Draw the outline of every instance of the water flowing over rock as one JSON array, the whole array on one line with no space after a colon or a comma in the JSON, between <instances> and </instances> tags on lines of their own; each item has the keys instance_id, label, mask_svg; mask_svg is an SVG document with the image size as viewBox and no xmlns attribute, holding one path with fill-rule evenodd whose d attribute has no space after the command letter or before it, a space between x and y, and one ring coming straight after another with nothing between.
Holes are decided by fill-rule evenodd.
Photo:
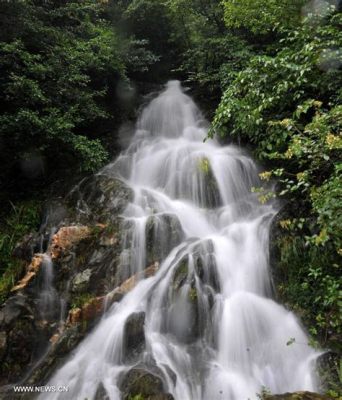
<instances>
[{"instance_id":1,"label":"water flowing over rock","mask_svg":"<svg viewBox=\"0 0 342 400\"><path fill-rule=\"evenodd\" d=\"M265 387L272 393L318 390L314 369L319 353L309 346L307 337L295 315L273 301L273 287L269 267L269 229L277 208L273 203L260 204L251 187L260 185L257 166L244 152L233 146L222 146L215 140L204 143L208 127L192 99L183 93L179 81L170 81L162 93L143 110L134 137L125 152L94 176L85 179L71 191L63 208L62 220L54 218L54 230L44 249L28 266L27 275L16 286L0 314L0 356L5 360L14 356L7 343L18 343L25 328L31 338L41 325L45 336L45 354L32 368L25 381L29 384L68 386L69 392L41 394L39 400L136 400L257 400ZM57 298L60 302L58 318L49 311ZM23 245L18 252L26 257L28 253ZM38 285L42 273L45 277L45 286ZM42 308L42 299L47 299L48 309ZM23 322L28 309L31 316L28 322ZM22 376L24 367L21 363L17 377ZM295 399L286 395L272 399ZM299 399L310 399L304 391ZM28 247L35 248L27 238ZM26 361L33 353L27 352Z\"/></svg>"},{"instance_id":2,"label":"water flowing over rock","mask_svg":"<svg viewBox=\"0 0 342 400\"><path fill-rule=\"evenodd\" d=\"M84 215L101 223L112 219L110 214L120 212L122 235L119 259L112 273L112 287L123 285L111 292L119 301L109 301L107 311L73 354L48 381L48 385L69 385L69 393L50 393L48 399L131 399L135 396L150 399L201 400L235 400L256 399L265 387L273 394L303 390L314 391L317 387L313 370L318 353L308 345L308 339L295 316L272 299L272 283L269 271L268 241L270 224L277 211L274 204L260 204L250 188L260 185L257 165L235 146L223 147L214 140L203 144L208 127L191 98L184 94L178 81L170 81L163 92L146 107L138 121L136 133L127 150L98 174L93 184L84 182L78 187L92 194L79 196L78 207L81 222ZM106 195L107 187L118 194L118 185L111 186L110 179L118 178L132 188L134 196L126 195L114 199ZM73 281L73 287L88 283L88 273L85 267ZM151 273L143 272L150 263L158 263ZM98 263L96 251L87 266ZM105 245L112 248L110 240Z\"/></svg>"},{"instance_id":3,"label":"water flowing over rock","mask_svg":"<svg viewBox=\"0 0 342 400\"><path fill-rule=\"evenodd\" d=\"M111 203L109 216L103 211L101 223L97 213L98 207L89 201L88 208L91 213L91 218L85 215L79 207L80 199L90 199L91 182L98 182L99 178L95 176L87 179L88 186L75 188L65 202L49 206L39 233L26 236L17 247L15 255L27 263L23 276L12 288L11 295L0 309L0 385L7 385L0 389L0 397L5 396L10 399L14 396L10 385L20 381L38 385L47 380L56 368L94 326L101 317L106 305L118 300L118 296L107 302L106 295L123 282L115 279L115 272L119 265L121 248L121 218L119 214L128 202L132 192L124 183L113 177L100 179L103 184L97 189L97 193L104 191L103 197L110 203L110 198L117 200L114 212Z\"/></svg>"}]
</instances>

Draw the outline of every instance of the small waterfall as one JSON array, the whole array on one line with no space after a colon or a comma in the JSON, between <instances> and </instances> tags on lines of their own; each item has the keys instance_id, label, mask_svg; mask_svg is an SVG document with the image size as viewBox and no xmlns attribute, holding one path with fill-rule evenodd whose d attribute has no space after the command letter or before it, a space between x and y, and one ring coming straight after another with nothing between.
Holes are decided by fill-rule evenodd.
<instances>
[{"instance_id":1,"label":"small waterfall","mask_svg":"<svg viewBox=\"0 0 342 400\"><path fill-rule=\"evenodd\" d=\"M259 203L251 187L260 185L257 165L235 146L222 146L215 140L203 143L207 133L207 125L191 98L184 94L178 81L168 82L166 89L145 108L138 122L135 135L128 149L114 162L103 169L100 173L120 177L134 189L134 200L126 209L123 216L128 226L124 234L124 247L121 257L121 269L129 276L145 269L153 258L153 245L162 248L163 257L158 271L154 276L143 279L118 303L113 304L95 329L80 345L74 354L52 378L49 385L69 385L69 393L43 394L42 399L95 399L98 386L104 388L111 400L120 400L119 382L124 373L135 365L152 363L162 375L166 391L172 394L176 400L254 400L264 387L275 393L299 390L316 390L313 368L318 353L307 344L308 340L296 317L272 299L272 287L268 259L268 239L270 223L276 212L274 205ZM125 324L134 312L145 316L144 332L146 343L138 358L132 361L125 355ZM296 341L288 346L291 337Z\"/></svg>"},{"instance_id":2,"label":"small waterfall","mask_svg":"<svg viewBox=\"0 0 342 400\"><path fill-rule=\"evenodd\" d=\"M43 320L52 321L59 318L60 301L58 293L54 286L54 277L53 264L51 258L48 254L44 254L41 269L41 285L39 292L39 296L38 300L40 313Z\"/></svg>"}]
</instances>

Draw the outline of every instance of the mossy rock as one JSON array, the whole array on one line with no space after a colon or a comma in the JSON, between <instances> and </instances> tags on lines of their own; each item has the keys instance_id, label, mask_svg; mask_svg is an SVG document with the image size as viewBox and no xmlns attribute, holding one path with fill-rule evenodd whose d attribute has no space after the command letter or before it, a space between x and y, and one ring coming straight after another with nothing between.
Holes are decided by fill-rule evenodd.
<instances>
[{"instance_id":1,"label":"mossy rock","mask_svg":"<svg viewBox=\"0 0 342 400\"><path fill-rule=\"evenodd\" d=\"M342 361L341 359L341 355L332 351L330 351L323 354L319 357L317 361L317 369L320 379L320 385L321 383L320 391L324 392L333 391L337 393L342 394L342 387L340 377L340 370Z\"/></svg>"},{"instance_id":2,"label":"mossy rock","mask_svg":"<svg viewBox=\"0 0 342 400\"><path fill-rule=\"evenodd\" d=\"M149 369L139 366L131 369L125 374L119 385L122 392L122 399L125 400L139 399L148 400L173 400L173 396L169 393L165 393L163 381L159 374L160 370L158 368L154 368L152 373Z\"/></svg>"},{"instance_id":3,"label":"mossy rock","mask_svg":"<svg viewBox=\"0 0 342 400\"><path fill-rule=\"evenodd\" d=\"M175 291L178 291L184 284L187 280L188 276L188 261L187 259L183 259L176 268L174 273L172 286Z\"/></svg>"}]
</instances>

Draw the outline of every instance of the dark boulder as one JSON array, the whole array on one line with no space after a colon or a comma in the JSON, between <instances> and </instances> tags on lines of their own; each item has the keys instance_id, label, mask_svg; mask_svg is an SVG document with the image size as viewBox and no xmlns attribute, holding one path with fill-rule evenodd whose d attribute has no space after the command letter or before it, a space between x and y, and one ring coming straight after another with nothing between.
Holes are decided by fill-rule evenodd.
<instances>
[{"instance_id":1,"label":"dark boulder","mask_svg":"<svg viewBox=\"0 0 342 400\"><path fill-rule=\"evenodd\" d=\"M110 221L124 210L133 197L133 191L124 183L121 180L104 175L98 174L84 179L71 192L68 199L69 204L77 207L78 217L81 221L85 219L89 223L90 220L106 223L106 222Z\"/></svg>"},{"instance_id":2,"label":"dark boulder","mask_svg":"<svg viewBox=\"0 0 342 400\"><path fill-rule=\"evenodd\" d=\"M130 361L137 360L145 348L145 334L144 330L145 320L145 315L144 311L139 313L134 313L129 316L126 322L124 330L124 357Z\"/></svg>"},{"instance_id":3,"label":"dark boulder","mask_svg":"<svg viewBox=\"0 0 342 400\"><path fill-rule=\"evenodd\" d=\"M160 215L155 215L148 218L146 225L146 250L147 266L154 262L163 260L170 252L175 247L181 243L184 238L184 233L178 219L175 215L167 214Z\"/></svg>"},{"instance_id":4,"label":"dark boulder","mask_svg":"<svg viewBox=\"0 0 342 400\"><path fill-rule=\"evenodd\" d=\"M165 393L162 377L148 370L141 367L134 367L126 373L121 382L119 386L122 392L122 396L123 400L128 400L140 395L144 400L173 400L173 396L169 394Z\"/></svg>"}]
</instances>

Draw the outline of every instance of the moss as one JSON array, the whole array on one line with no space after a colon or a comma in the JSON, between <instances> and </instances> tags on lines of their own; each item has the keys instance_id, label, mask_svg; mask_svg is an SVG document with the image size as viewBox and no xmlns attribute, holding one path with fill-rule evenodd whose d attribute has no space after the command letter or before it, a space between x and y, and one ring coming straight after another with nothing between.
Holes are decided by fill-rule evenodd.
<instances>
[{"instance_id":1,"label":"moss","mask_svg":"<svg viewBox=\"0 0 342 400\"><path fill-rule=\"evenodd\" d=\"M209 175L211 168L209 160L207 158L203 158L199 161L198 166L199 168L204 174Z\"/></svg>"},{"instance_id":2,"label":"moss","mask_svg":"<svg viewBox=\"0 0 342 400\"><path fill-rule=\"evenodd\" d=\"M198 297L198 296L196 288L191 288L188 293L188 297L191 302L196 302Z\"/></svg>"},{"instance_id":3,"label":"moss","mask_svg":"<svg viewBox=\"0 0 342 400\"><path fill-rule=\"evenodd\" d=\"M129 396L128 400L145 400L145 397L141 394L136 394L138 395L130 396Z\"/></svg>"},{"instance_id":4,"label":"moss","mask_svg":"<svg viewBox=\"0 0 342 400\"><path fill-rule=\"evenodd\" d=\"M117 232L118 231L118 227L117 224L111 223L110 223L105 227L104 232L106 234L111 235Z\"/></svg>"},{"instance_id":5,"label":"moss","mask_svg":"<svg viewBox=\"0 0 342 400\"><path fill-rule=\"evenodd\" d=\"M98 225L96 225L91 228L91 235L96 238L98 238L101 234L103 231L103 227Z\"/></svg>"},{"instance_id":6,"label":"moss","mask_svg":"<svg viewBox=\"0 0 342 400\"><path fill-rule=\"evenodd\" d=\"M181 284L186 278L188 274L188 261L186 260L182 260L178 267L176 269L173 280L173 286L176 290L177 289L181 286Z\"/></svg>"},{"instance_id":7,"label":"moss","mask_svg":"<svg viewBox=\"0 0 342 400\"><path fill-rule=\"evenodd\" d=\"M87 303L91 301L94 297L92 294L88 293L84 293L79 295L78 295L73 298L71 304L71 308L73 309L77 308L81 308Z\"/></svg>"},{"instance_id":8,"label":"moss","mask_svg":"<svg viewBox=\"0 0 342 400\"><path fill-rule=\"evenodd\" d=\"M86 256L83 254L81 254L77 256L77 260L76 263L77 261L76 265L78 269L79 268L83 266L85 264L86 260Z\"/></svg>"}]
</instances>

